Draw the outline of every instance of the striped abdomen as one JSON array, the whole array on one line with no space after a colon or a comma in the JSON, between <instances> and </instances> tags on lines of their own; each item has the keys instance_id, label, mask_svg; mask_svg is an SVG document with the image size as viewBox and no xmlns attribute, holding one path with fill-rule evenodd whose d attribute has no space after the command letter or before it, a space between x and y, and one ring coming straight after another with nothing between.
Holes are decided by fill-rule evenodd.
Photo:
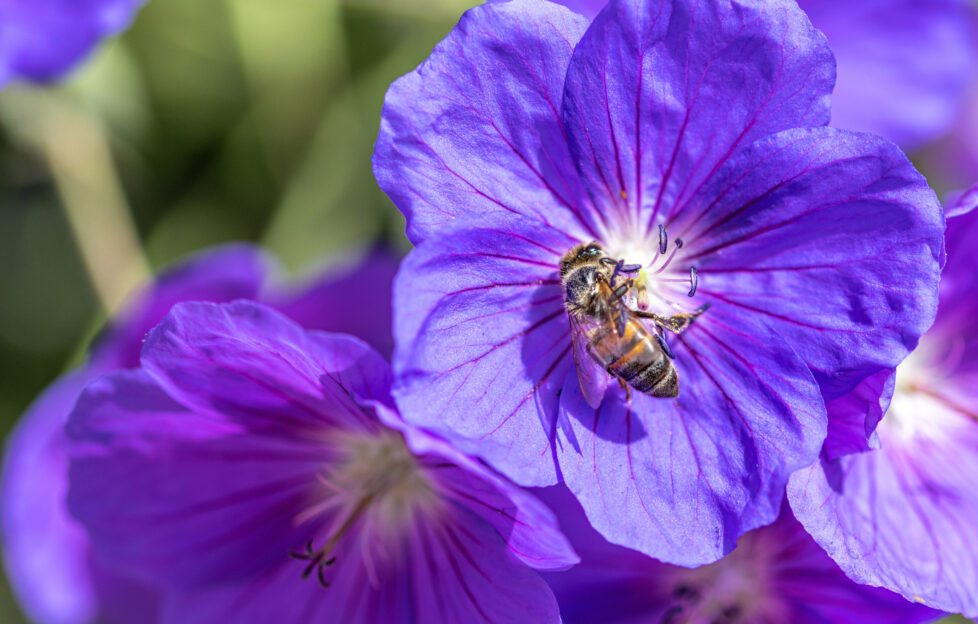
<instances>
[{"instance_id":1,"label":"striped abdomen","mask_svg":"<svg viewBox=\"0 0 978 624\"><path fill-rule=\"evenodd\" d=\"M590 353L605 369L637 390L655 397L669 398L678 396L679 391L677 371L656 338L641 321L630 316L626 320L623 333L620 337L615 326L606 324L594 329L590 336L588 345Z\"/></svg>"}]
</instances>

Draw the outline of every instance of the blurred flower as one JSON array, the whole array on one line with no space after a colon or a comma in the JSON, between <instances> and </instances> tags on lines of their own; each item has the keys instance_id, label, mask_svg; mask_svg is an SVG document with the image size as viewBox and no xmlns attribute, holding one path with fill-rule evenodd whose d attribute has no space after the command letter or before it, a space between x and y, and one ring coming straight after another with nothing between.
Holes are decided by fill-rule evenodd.
<instances>
[{"instance_id":1,"label":"blurred flower","mask_svg":"<svg viewBox=\"0 0 978 624\"><path fill-rule=\"evenodd\" d=\"M798 0L814 25L826 35L837 62L837 76L832 98L832 125L840 128L872 132L893 140L908 150L935 139L952 127L976 68L978 8L972 0ZM592 20L606 4L606 0L560 0L563 4Z\"/></svg>"},{"instance_id":2,"label":"blurred flower","mask_svg":"<svg viewBox=\"0 0 978 624\"><path fill-rule=\"evenodd\" d=\"M563 479L582 502L592 524L608 539L682 566L708 563L731 551L738 535L776 519L789 473L814 461L827 431L823 400L842 396L864 378L899 363L935 315L943 217L933 193L896 146L879 138L826 128L834 71L829 47L792 0L737 4L683 0L615 1L593 24L553 3L516 0L473 8L420 68L397 81L388 91L374 163L379 183L408 218L408 235L418 246L403 263L395 284L396 398L407 420L436 430L525 485L548 485ZM672 346L682 391L675 402L632 392L630 402L614 383L597 410L582 398L557 266L573 245L595 240L613 257L644 267L630 295L636 305L665 316L712 304Z\"/></svg>"},{"instance_id":3,"label":"blurred flower","mask_svg":"<svg viewBox=\"0 0 978 624\"><path fill-rule=\"evenodd\" d=\"M714 564L692 570L657 562L637 552L609 544L588 525L579 505L562 486L542 490L541 496L561 520L561 527L583 560L570 571L544 575L557 597L564 624L633 624L657 622L665 624L858 624L910 624L933 620L941 614L920 605L908 604L905 599L889 591L859 585L850 580L801 527L785 504L778 521L744 535L734 552Z\"/></svg>"},{"instance_id":4,"label":"blurred flower","mask_svg":"<svg viewBox=\"0 0 978 624\"><path fill-rule=\"evenodd\" d=\"M270 259L252 246L231 245L198 255L163 272L156 281L132 299L96 340L86 363L55 381L29 408L7 442L0 493L0 516L7 574L23 609L35 622L66 624L90 622L151 622L156 608L154 595L92 558L86 533L68 513L64 502L67 490L67 461L64 425L82 389L94 379L110 371L138 366L143 339L148 331L178 302L189 300L226 301L241 298L262 298L311 328L333 328L351 331L383 349L390 350L389 292L397 260L383 250L374 253L360 265L330 271L301 288L270 285L273 269ZM344 305L351 300L370 301L370 307Z\"/></svg>"},{"instance_id":5,"label":"blurred flower","mask_svg":"<svg viewBox=\"0 0 978 624\"><path fill-rule=\"evenodd\" d=\"M308 332L270 308L242 300L231 304L181 303L146 337L140 369L108 375L88 386L67 425L72 447L69 507L89 530L96 555L139 578L175 590L163 611L164 622L211 623L221 620L267 622L558 622L557 602L534 569L564 569L578 561L545 506L442 442L405 424L392 406L390 366L366 344L345 335Z\"/></svg>"},{"instance_id":6,"label":"blurred flower","mask_svg":"<svg viewBox=\"0 0 978 624\"><path fill-rule=\"evenodd\" d=\"M880 450L826 459L792 476L788 496L797 518L850 577L861 583L885 587L939 609L978 617L978 392L978 280L973 253L978 241L978 209L947 220L947 263L942 274L939 311L933 327L920 341L920 345L896 370L895 380L888 381L893 400L877 431ZM978 187L962 195L948 216L974 206Z\"/></svg>"},{"instance_id":7,"label":"blurred flower","mask_svg":"<svg viewBox=\"0 0 978 624\"><path fill-rule=\"evenodd\" d=\"M116 34L127 27L145 0L0 0L0 89L8 81L17 79L43 81L56 78L72 68L92 51L101 39Z\"/></svg>"}]
</instances>

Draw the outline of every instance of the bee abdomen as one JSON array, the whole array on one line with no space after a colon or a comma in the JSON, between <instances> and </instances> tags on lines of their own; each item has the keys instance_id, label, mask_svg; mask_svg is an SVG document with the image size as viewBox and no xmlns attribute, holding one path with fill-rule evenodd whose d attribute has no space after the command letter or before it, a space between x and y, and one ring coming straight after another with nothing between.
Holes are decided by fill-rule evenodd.
<instances>
[{"instance_id":1,"label":"bee abdomen","mask_svg":"<svg viewBox=\"0 0 978 624\"><path fill-rule=\"evenodd\" d=\"M639 391L657 397L674 397L678 395L678 377L674 366L650 333L643 331L634 331L634 326L630 324L629 329L622 338L627 344L628 349L623 356L608 364L608 369L614 374Z\"/></svg>"}]
</instances>

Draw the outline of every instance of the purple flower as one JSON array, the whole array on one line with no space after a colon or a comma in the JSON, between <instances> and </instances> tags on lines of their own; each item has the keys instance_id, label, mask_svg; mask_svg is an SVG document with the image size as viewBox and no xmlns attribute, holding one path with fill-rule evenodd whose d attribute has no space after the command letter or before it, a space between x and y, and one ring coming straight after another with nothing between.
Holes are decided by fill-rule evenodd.
<instances>
[{"instance_id":1,"label":"purple flower","mask_svg":"<svg viewBox=\"0 0 978 624\"><path fill-rule=\"evenodd\" d=\"M0 0L0 89L8 80L17 79L44 81L58 77L70 69L91 52L101 39L116 34L127 27L145 0Z\"/></svg>"},{"instance_id":2,"label":"purple flower","mask_svg":"<svg viewBox=\"0 0 978 624\"><path fill-rule=\"evenodd\" d=\"M34 622L66 624L90 622L152 622L157 608L155 594L116 573L92 557L86 533L66 511L67 461L64 424L82 389L93 380L109 371L137 366L144 336L177 302L187 300L227 301L243 297L262 298L308 327L349 330L386 350L391 343L387 294L397 265L393 256L378 250L362 264L339 273L333 269L302 287L283 287L269 284L273 270L270 260L252 246L230 245L197 256L165 271L152 285L133 298L101 334L84 365L55 381L29 408L7 442L0 492L0 517L7 574L23 609ZM336 304L352 297L378 304L369 313Z\"/></svg>"},{"instance_id":3,"label":"purple flower","mask_svg":"<svg viewBox=\"0 0 978 624\"><path fill-rule=\"evenodd\" d=\"M231 304L185 303L177 305L146 339L140 369L108 375L88 386L67 425L72 446L69 506L90 532L95 552L118 569L173 590L164 608L163 622L265 621L420 622L558 622L557 604L535 569L563 569L578 561L546 507L442 442L402 422L389 395L391 373L387 363L364 343L346 335L308 332L270 308L240 300Z\"/></svg>"},{"instance_id":4,"label":"purple flower","mask_svg":"<svg viewBox=\"0 0 978 624\"><path fill-rule=\"evenodd\" d=\"M838 75L832 98L832 126L876 133L897 142L907 150L937 138L949 129L962 105L976 68L976 10L972 0L798 0L814 25L825 33L837 61ZM561 0L563 4L592 20L608 2L604 0Z\"/></svg>"},{"instance_id":5,"label":"purple flower","mask_svg":"<svg viewBox=\"0 0 978 624\"><path fill-rule=\"evenodd\" d=\"M658 562L636 552L610 544L590 528L578 504L565 488L557 486L540 493L561 520L561 526L583 560L570 571L544 575L558 599L564 624L633 624L657 622L673 624L855 624L911 624L934 620L941 614L925 607L914 605L892 592L859 585L850 580L810 537L785 505L777 522L744 535L735 551L717 563L693 570Z\"/></svg>"},{"instance_id":6,"label":"purple flower","mask_svg":"<svg viewBox=\"0 0 978 624\"><path fill-rule=\"evenodd\" d=\"M896 146L876 137L826 128L834 72L831 51L794 2L615 1L592 23L556 4L518 0L473 8L420 68L397 81L388 92L374 162L378 181L408 218L408 236L416 243L395 280L396 398L406 419L442 434L526 486L566 481L604 537L674 564L695 565L714 561L731 550L738 535L776 519L789 473L815 461L827 429L823 400L840 398L866 377L893 366L912 349L934 316L943 220L936 198ZM675 401L623 390L582 352L577 373L559 265L567 250L591 240L600 244L610 259L641 266L623 300L632 309L666 316L709 308L682 335L662 331L680 382ZM601 263L604 283L627 284L619 271ZM583 397L580 378L609 384L604 396L592 389Z\"/></svg>"},{"instance_id":7,"label":"purple flower","mask_svg":"<svg viewBox=\"0 0 978 624\"><path fill-rule=\"evenodd\" d=\"M940 308L933 328L921 339L919 347L897 368L895 378L888 380L892 401L887 393L882 400L890 406L877 431L879 450L826 459L792 476L788 492L796 517L850 577L861 583L889 588L907 597L944 610L978 616L978 464L978 297L978 278L972 253L978 241L978 209L947 219L948 258L941 281ZM970 208L978 196L978 187L959 197L971 200Z\"/></svg>"}]
</instances>

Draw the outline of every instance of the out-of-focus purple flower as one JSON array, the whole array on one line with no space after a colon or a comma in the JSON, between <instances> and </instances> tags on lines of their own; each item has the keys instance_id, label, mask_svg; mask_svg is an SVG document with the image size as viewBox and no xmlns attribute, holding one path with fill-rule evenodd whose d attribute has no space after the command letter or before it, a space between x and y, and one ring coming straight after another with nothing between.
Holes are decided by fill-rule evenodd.
<instances>
[{"instance_id":1,"label":"out-of-focus purple flower","mask_svg":"<svg viewBox=\"0 0 978 624\"><path fill-rule=\"evenodd\" d=\"M90 53L100 40L124 30L146 0L0 0L0 89L9 80L47 81L64 74Z\"/></svg>"},{"instance_id":2,"label":"out-of-focus purple flower","mask_svg":"<svg viewBox=\"0 0 978 624\"><path fill-rule=\"evenodd\" d=\"M395 82L387 96L374 162L377 180L405 214L416 249L406 258L395 284L396 398L407 420L436 430L525 485L548 485L564 479L603 536L672 563L695 565L713 561L732 549L738 535L776 519L789 473L814 461L826 434L824 404L904 358L935 315L943 220L936 198L896 146L876 137L826 128L834 70L829 47L793 1L614 1L593 23L551 2L514 1L474 7L417 70ZM613 380L598 410L588 406L578 380L558 264L569 248L598 241L611 257L641 265L628 304L665 316L713 304L679 337L667 333L682 389L677 400L656 399L632 390L630 402Z\"/></svg>"},{"instance_id":3,"label":"out-of-focus purple flower","mask_svg":"<svg viewBox=\"0 0 978 624\"><path fill-rule=\"evenodd\" d=\"M905 149L911 149L938 137L950 128L962 104L969 84L978 65L976 61L976 8L972 0L799 0L815 25L825 33L837 60L838 76L833 98L832 126L874 132L897 142Z\"/></svg>"},{"instance_id":4,"label":"out-of-focus purple flower","mask_svg":"<svg viewBox=\"0 0 978 624\"><path fill-rule=\"evenodd\" d=\"M937 608L978 617L978 445L978 296L978 279L973 252L978 242L978 209L947 221L947 261L941 281L940 308L934 326L921 340L917 349L897 369L889 408L877 430L880 450L829 459L791 476L789 498L798 519L840 566L857 582L885 587ZM978 188L959 196L963 198L978 196Z\"/></svg>"},{"instance_id":5,"label":"out-of-focus purple flower","mask_svg":"<svg viewBox=\"0 0 978 624\"><path fill-rule=\"evenodd\" d=\"M911 604L893 592L859 585L850 580L795 520L786 504L776 522L744 535L734 552L716 563L693 570L661 563L636 552L608 543L589 526L578 504L564 487L556 486L540 492L541 497L561 520L561 527L581 557L581 563L567 572L545 574L561 606L561 614L564 624L634 624L658 622L672 624L847 624L914 624L938 618L941 614L923 606Z\"/></svg>"},{"instance_id":6,"label":"out-of-focus purple flower","mask_svg":"<svg viewBox=\"0 0 978 624\"><path fill-rule=\"evenodd\" d=\"M231 245L198 255L163 272L154 283L131 299L94 342L88 362L54 382L29 408L7 441L0 492L0 518L7 574L22 607L32 620L44 624L70 624L92 622L152 622L157 608L155 596L134 582L121 577L92 557L87 536L66 510L67 464L64 424L83 387L96 378L113 370L136 367L145 334L178 302L191 300L226 301L241 298L263 299L310 328L336 328L352 332L389 353L390 345L389 294L397 259L380 249L356 266L330 270L302 287L277 285L272 278L273 268L270 259L251 246ZM345 304L350 299L365 299L377 305L373 308L355 308Z\"/></svg>"},{"instance_id":7,"label":"out-of-focus purple flower","mask_svg":"<svg viewBox=\"0 0 978 624\"><path fill-rule=\"evenodd\" d=\"M912 149L937 138L951 127L963 104L968 86L978 68L978 38L976 34L978 10L972 0L798 0L814 25L825 33L837 61L837 79L832 98L832 126L876 133L897 142L905 149ZM563 4L592 20L606 4L606 0L561 0Z\"/></svg>"},{"instance_id":8,"label":"out-of-focus purple flower","mask_svg":"<svg viewBox=\"0 0 978 624\"><path fill-rule=\"evenodd\" d=\"M557 604L536 570L565 569L578 561L544 505L439 440L402 422L392 403L390 365L366 344L347 335L308 332L272 309L253 302L239 301L228 304L180 303L146 338L140 369L108 375L86 387L68 424L71 447L69 506L89 531L95 553L119 569L174 591L163 611L163 622L265 621L416 622L558 622Z\"/></svg>"}]
</instances>

